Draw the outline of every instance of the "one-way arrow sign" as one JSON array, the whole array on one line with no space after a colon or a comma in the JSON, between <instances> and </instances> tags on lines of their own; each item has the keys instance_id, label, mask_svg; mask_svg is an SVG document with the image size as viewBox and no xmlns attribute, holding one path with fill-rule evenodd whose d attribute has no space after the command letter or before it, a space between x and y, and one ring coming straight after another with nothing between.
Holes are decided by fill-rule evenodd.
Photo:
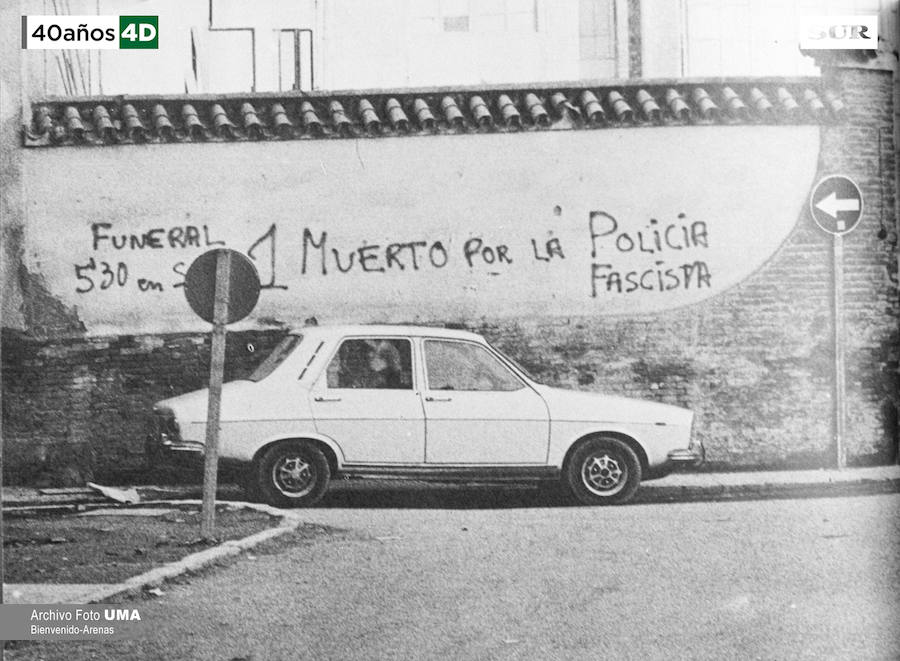
<instances>
[{"instance_id":1,"label":"one-way arrow sign","mask_svg":"<svg viewBox=\"0 0 900 661\"><path fill-rule=\"evenodd\" d=\"M855 198L845 199L838 199L836 192L831 192L828 196L816 204L816 208L821 210L837 220L839 211L860 211L860 200Z\"/></svg>"},{"instance_id":2,"label":"one-way arrow sign","mask_svg":"<svg viewBox=\"0 0 900 661\"><path fill-rule=\"evenodd\" d=\"M842 175L830 175L819 181L813 189L810 199L810 207L813 218L820 228L831 234L837 235L844 234L854 229L861 219L863 207L861 191L854 181Z\"/></svg>"}]
</instances>

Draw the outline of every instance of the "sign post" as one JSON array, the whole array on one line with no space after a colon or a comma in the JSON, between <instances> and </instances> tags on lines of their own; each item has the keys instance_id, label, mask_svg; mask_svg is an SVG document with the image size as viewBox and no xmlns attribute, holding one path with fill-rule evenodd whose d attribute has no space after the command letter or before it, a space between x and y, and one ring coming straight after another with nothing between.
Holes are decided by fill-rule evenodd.
<instances>
[{"instance_id":1,"label":"sign post","mask_svg":"<svg viewBox=\"0 0 900 661\"><path fill-rule=\"evenodd\" d=\"M243 318L251 311L257 302L260 290L259 277L253 264L241 254L229 249L215 249L201 255L190 266L185 278L185 293L190 306L203 319L213 324L211 343L211 360L204 457L204 474L201 529L200 535L203 540L213 540L215 524L215 500L217 485L218 451L222 390L224 376L226 337L226 325Z\"/></svg>"},{"instance_id":2,"label":"sign post","mask_svg":"<svg viewBox=\"0 0 900 661\"><path fill-rule=\"evenodd\" d=\"M221 404L221 395L224 372L226 337L226 324L228 316L230 290L231 252L223 251L217 254L214 302L213 325L211 344L211 361L205 447L201 532L201 538L207 540L214 539L215 500L217 483L218 448Z\"/></svg>"},{"instance_id":3,"label":"sign post","mask_svg":"<svg viewBox=\"0 0 900 661\"><path fill-rule=\"evenodd\" d=\"M816 184L810 197L810 209L814 220L821 229L833 236L833 297L834 361L835 378L834 389L834 439L837 469L843 469L846 465L845 447L846 401L846 375L843 312L843 235L853 230L859 223L862 217L863 203L861 191L854 181L842 175L831 175L825 177Z\"/></svg>"},{"instance_id":4,"label":"sign post","mask_svg":"<svg viewBox=\"0 0 900 661\"><path fill-rule=\"evenodd\" d=\"M845 469L846 461L844 444L846 411L846 376L843 315L843 238L839 233L833 236L833 264L834 326L835 394L835 442L836 464L838 469Z\"/></svg>"}]
</instances>

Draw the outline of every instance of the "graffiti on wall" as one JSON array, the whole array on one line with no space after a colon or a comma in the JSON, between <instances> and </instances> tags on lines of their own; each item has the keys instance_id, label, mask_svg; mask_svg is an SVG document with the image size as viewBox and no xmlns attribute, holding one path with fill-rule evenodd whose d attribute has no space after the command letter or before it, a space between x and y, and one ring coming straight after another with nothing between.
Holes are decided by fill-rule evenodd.
<instances>
[{"instance_id":1,"label":"graffiti on wall","mask_svg":"<svg viewBox=\"0 0 900 661\"><path fill-rule=\"evenodd\" d=\"M640 293L648 291L667 292L695 288L712 288L710 268L702 258L702 249L709 249L709 234L706 222L702 221L687 222L685 213L678 213L678 223L661 224L658 219L652 217L646 226L633 233L619 230L618 222L611 214L601 211L590 213L590 227L592 243L592 297L596 298L599 290L602 294ZM642 270L619 271L615 263L598 263L597 240L609 237L617 252L627 254L637 251L655 257L649 267ZM683 256L677 253L682 251L688 251ZM670 258L676 254L674 262Z\"/></svg>"},{"instance_id":2,"label":"graffiti on wall","mask_svg":"<svg viewBox=\"0 0 900 661\"><path fill-rule=\"evenodd\" d=\"M197 327L181 292L186 268L198 254L225 245L247 254L259 269L263 292L255 317L293 323L312 315L334 321L435 321L540 314L570 315L647 313L699 302L742 281L772 256L796 224L815 172L819 144L817 127L684 127L646 130L449 137L410 141L400 139L260 145L192 146L192 161L171 161L171 149L116 150L115 156L141 175L124 187L110 167L72 169L72 157L104 160L111 151L57 150L27 154L45 182L64 172L69 181L80 171L105 172L38 199L29 219L28 255L55 295L78 310L92 332L180 330Z\"/></svg>"},{"instance_id":3,"label":"graffiti on wall","mask_svg":"<svg viewBox=\"0 0 900 661\"><path fill-rule=\"evenodd\" d=\"M151 229L139 234L110 234L112 223L95 223L91 225L92 252L119 251L119 261L99 261L91 255L84 263L74 264L75 292L80 294L133 287L139 292L163 292L166 288L165 281L135 276L129 269L127 251L205 248L227 245L227 241L211 238L208 225ZM380 273L444 269L451 261L446 239L402 241L382 245L365 241L355 248L338 248L329 243L327 230L315 234L304 226L299 260L301 275L313 274ZM618 232L618 221L606 211L591 211L588 222L592 259L597 260L601 239L609 236L616 253L638 252L665 257L660 253L709 247L709 232L705 222L660 225L658 219L651 219L646 228L635 233ZM652 267L641 271L618 271L615 264L593 261L591 265L591 296L651 291L659 292L712 286L709 267L701 258L675 265L654 258ZM480 264L502 268L515 263L544 262L566 258L560 238L551 238L538 245L538 239L530 238L530 252L514 259L510 245L503 243L487 245L481 237L469 237L463 242L461 252L455 259L470 269ZM268 282L262 283L262 289L289 289L288 285L276 283L276 253L278 226L274 223L245 250L260 270L269 274ZM167 286L174 289L182 287L188 264L183 259L172 263ZM679 221L685 220L685 213L679 213ZM268 243L268 251L260 247Z\"/></svg>"}]
</instances>

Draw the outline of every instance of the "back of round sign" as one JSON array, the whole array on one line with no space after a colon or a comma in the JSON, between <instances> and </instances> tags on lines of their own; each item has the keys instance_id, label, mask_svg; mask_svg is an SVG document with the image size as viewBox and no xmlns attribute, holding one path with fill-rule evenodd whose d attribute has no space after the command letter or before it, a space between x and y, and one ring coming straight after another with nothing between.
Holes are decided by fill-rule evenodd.
<instances>
[{"instance_id":1,"label":"back of round sign","mask_svg":"<svg viewBox=\"0 0 900 661\"><path fill-rule=\"evenodd\" d=\"M184 289L187 300L193 311L206 321L212 324L215 298L217 261L220 255L230 252L231 262L229 284L229 299L227 323L233 323L242 319L251 313L258 301L261 287L257 270L251 260L239 252L225 248L218 248L206 252L195 259L186 273Z\"/></svg>"}]
</instances>

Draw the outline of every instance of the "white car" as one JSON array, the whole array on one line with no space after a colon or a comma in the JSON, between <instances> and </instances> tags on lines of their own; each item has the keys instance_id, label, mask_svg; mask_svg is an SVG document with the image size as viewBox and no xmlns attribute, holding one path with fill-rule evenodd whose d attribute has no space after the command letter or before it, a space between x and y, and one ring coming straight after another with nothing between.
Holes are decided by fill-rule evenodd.
<instances>
[{"instance_id":1,"label":"white car","mask_svg":"<svg viewBox=\"0 0 900 661\"><path fill-rule=\"evenodd\" d=\"M278 506L310 506L324 495L331 479L356 477L405 478L463 483L557 480L579 501L586 504L624 503L633 497L642 479L664 476L676 465L699 465L703 460L703 446L691 439L693 412L671 405L550 387L537 383L523 369L476 334L456 330L407 326L310 326L289 334L248 379L223 384L219 452L222 463L241 466L246 482L265 501ZM203 389L157 402L154 408L154 430L147 442L154 457L203 457L208 391Z\"/></svg>"}]
</instances>

